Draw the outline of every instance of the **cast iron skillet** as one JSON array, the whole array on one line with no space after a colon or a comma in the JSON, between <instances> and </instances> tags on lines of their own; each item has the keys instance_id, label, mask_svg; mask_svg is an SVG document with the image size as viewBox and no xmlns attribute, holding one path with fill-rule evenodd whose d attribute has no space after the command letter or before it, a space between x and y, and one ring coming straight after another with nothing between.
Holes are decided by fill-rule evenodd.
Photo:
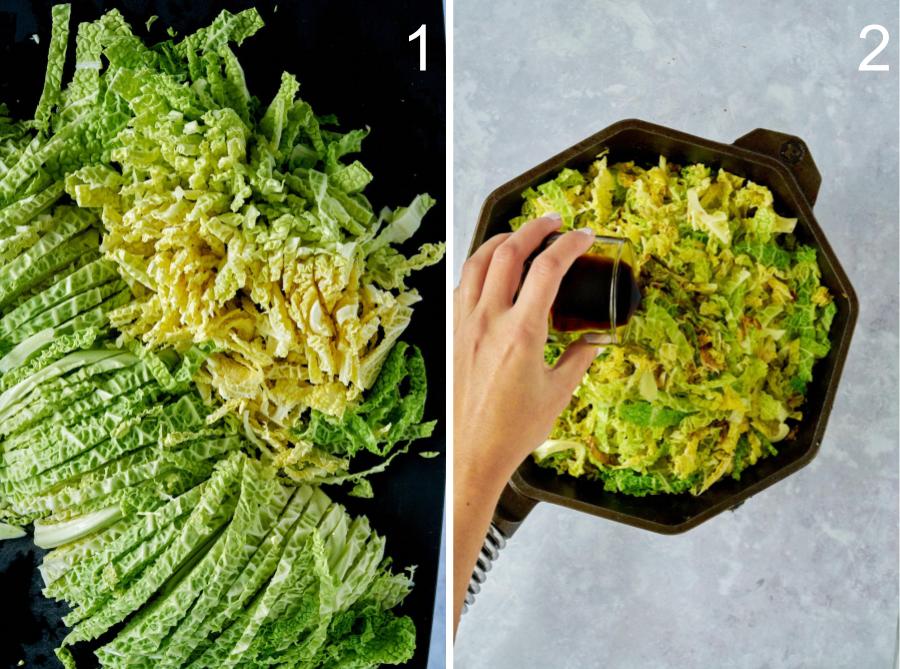
<instances>
[{"instance_id":1,"label":"cast iron skillet","mask_svg":"<svg viewBox=\"0 0 900 669\"><path fill-rule=\"evenodd\" d=\"M337 113L343 129L371 126L359 159L376 175L366 192L374 206L405 206L416 193L427 192L439 199L410 245L444 240L445 138L445 78L442 4L437 0L385 0L381 2L312 0L296 3L282 0L73 0L72 23L94 20L111 7L118 8L137 34L150 43L167 39L166 29L171 25L182 36L209 24L224 7L233 12L256 5L266 26L236 49L252 92L266 103L276 93L282 69L294 73L300 83L300 94L319 114ZM416 627L416 654L405 668L424 668L427 663L436 587L444 492L444 422L439 420L433 436L413 449L441 452L440 457L428 460L411 453L397 458L385 473L372 477L375 499L348 498L341 488L329 486L326 492L354 514L367 514L375 530L387 538L386 551L397 569L416 564L415 587L399 611L412 617ZM21 659L29 669L60 667L53 653L67 630L60 620L66 608L41 596L42 581L36 569L43 555L28 536L16 541L0 541L0 597L5 615L0 638L0 667L14 667ZM0 101L9 104L17 118L31 118L42 88L50 30L50 0L16 1L0 6ZM430 382L425 416L429 419L444 417L444 340L433 332L443 332L446 293L443 264L418 273L412 281L423 297L403 339L422 348ZM418 44L409 44L407 37L423 23L427 24L427 71L418 70ZM96 666L90 643L75 647L79 669ZM65 82L71 77L74 39L70 34ZM147 33L144 23L151 15L160 16ZM39 45L29 37L38 34ZM354 467L372 463L359 461Z\"/></svg>"},{"instance_id":2,"label":"cast iron skillet","mask_svg":"<svg viewBox=\"0 0 900 669\"><path fill-rule=\"evenodd\" d=\"M742 473L741 480L723 479L701 495L660 495L641 498L606 492L598 482L559 475L527 458L509 481L494 512L493 522L471 582L467 602L471 603L498 552L538 501L545 501L659 533L676 534L692 528L727 509L734 509L753 495L800 469L812 460L820 448L859 309L855 292L812 212L822 178L804 142L798 137L765 129L756 129L727 145L640 120L622 120L598 132L497 188L484 201L470 251L470 256L488 237L508 230L508 221L520 212L522 191L549 179L564 167L585 168L603 148L609 149L609 163L631 160L644 165L656 165L661 154L675 164L703 163L715 169L720 167L771 188L777 210L783 215L797 217L796 238L816 248L824 284L833 295L838 309L829 334L833 345L827 357L817 362L795 437L779 443L779 455L762 460Z\"/></svg>"}]
</instances>

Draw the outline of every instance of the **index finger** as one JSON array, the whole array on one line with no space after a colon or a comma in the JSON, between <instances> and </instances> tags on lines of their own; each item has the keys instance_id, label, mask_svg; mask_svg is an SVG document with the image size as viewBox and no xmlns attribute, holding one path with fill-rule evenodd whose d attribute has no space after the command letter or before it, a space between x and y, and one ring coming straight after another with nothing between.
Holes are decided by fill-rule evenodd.
<instances>
[{"instance_id":1,"label":"index finger","mask_svg":"<svg viewBox=\"0 0 900 669\"><path fill-rule=\"evenodd\" d=\"M567 233L560 237L534 259L524 281L516 303L516 308L526 310L544 317L548 314L555 299L564 276L576 259L590 249L595 239L594 232L587 227Z\"/></svg>"},{"instance_id":2,"label":"index finger","mask_svg":"<svg viewBox=\"0 0 900 669\"><path fill-rule=\"evenodd\" d=\"M458 297L457 311L467 313L472 310L480 298L488 268L490 264L493 253L497 247L505 241L513 233L502 233L493 236L484 242L463 265L461 277L456 293Z\"/></svg>"},{"instance_id":3,"label":"index finger","mask_svg":"<svg viewBox=\"0 0 900 669\"><path fill-rule=\"evenodd\" d=\"M494 250L484 283L482 298L489 306L505 308L512 306L514 296L521 282L524 264L527 259L541 244L549 234L559 229L561 220L558 214L549 214L527 222Z\"/></svg>"}]
</instances>

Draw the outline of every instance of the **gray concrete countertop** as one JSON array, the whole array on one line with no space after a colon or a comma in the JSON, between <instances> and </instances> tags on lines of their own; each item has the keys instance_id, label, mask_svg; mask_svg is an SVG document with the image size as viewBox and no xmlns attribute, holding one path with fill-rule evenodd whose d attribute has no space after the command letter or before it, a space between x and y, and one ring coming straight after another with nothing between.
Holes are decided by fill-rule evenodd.
<instances>
[{"instance_id":1,"label":"gray concrete countertop","mask_svg":"<svg viewBox=\"0 0 900 669\"><path fill-rule=\"evenodd\" d=\"M462 620L455 647L456 667L478 669L583 668L886 669L893 666L898 628L898 401L898 8L896 0L803 2L599 2L455 1L455 271L458 278L482 200L497 185L618 119L638 117L727 143L758 126L798 134L806 140L824 178L815 213L859 294L861 309L853 343L821 452L811 465L730 512L680 536L661 536L547 505L539 505L501 555L473 609ZM876 32L860 40L861 28L879 22L891 31L891 43L875 62L890 63L891 72L857 72L858 64L879 41Z\"/></svg>"}]
</instances>

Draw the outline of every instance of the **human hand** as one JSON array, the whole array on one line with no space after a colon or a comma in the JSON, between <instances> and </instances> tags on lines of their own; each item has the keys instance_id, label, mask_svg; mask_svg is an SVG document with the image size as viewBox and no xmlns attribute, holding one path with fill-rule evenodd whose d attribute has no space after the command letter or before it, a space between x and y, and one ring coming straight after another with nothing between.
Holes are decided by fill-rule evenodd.
<instances>
[{"instance_id":1,"label":"human hand","mask_svg":"<svg viewBox=\"0 0 900 669\"><path fill-rule=\"evenodd\" d=\"M595 237L592 230L570 232L556 241L535 258L522 284L523 265L549 234L558 230L561 221L556 216L532 220L514 233L498 235L487 240L464 265L461 281L454 294L454 439L456 475L467 477L474 470L483 484L486 471L505 482L522 460L548 436L554 421L568 403L572 393L596 355L597 347L578 342L569 347L553 368L544 363L543 351L548 333L548 315L563 276L575 260L589 249Z\"/></svg>"},{"instance_id":2,"label":"human hand","mask_svg":"<svg viewBox=\"0 0 900 669\"><path fill-rule=\"evenodd\" d=\"M528 222L515 233L498 235L486 241L465 264L459 285L454 294L454 613L458 622L468 582L495 506L505 484L517 466L548 436L554 421L568 403L572 393L596 355L597 347L583 343L572 344L552 368L545 363L543 352L548 333L548 315L564 275L576 259L590 248L594 240L593 231L566 233L535 258L523 283L524 262L536 251L547 236L560 228L560 218L550 216Z\"/></svg>"}]
</instances>

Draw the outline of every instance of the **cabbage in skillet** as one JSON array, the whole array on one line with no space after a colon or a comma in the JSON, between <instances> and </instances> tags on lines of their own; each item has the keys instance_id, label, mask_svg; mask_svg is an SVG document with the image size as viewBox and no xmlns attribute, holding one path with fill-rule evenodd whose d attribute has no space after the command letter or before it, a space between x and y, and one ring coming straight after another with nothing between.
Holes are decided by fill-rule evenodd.
<instances>
[{"instance_id":1,"label":"cabbage in skillet","mask_svg":"<svg viewBox=\"0 0 900 669\"><path fill-rule=\"evenodd\" d=\"M644 301L632 321L627 345L611 347L594 362L546 441L533 455L538 463L563 473L600 480L606 489L634 495L687 492L700 494L725 475L739 479L743 470L772 453L802 416L801 409L815 362L829 352L828 332L837 307L821 282L815 249L797 242L792 233L797 220L777 215L770 190L720 169L716 175L702 163L680 168L660 157L659 165L647 170L631 162L609 165L603 153L584 173L564 168L556 178L524 193L522 215L511 221L512 227L553 210L563 215L563 229L589 226L599 233L625 237L632 242ZM557 345L548 345L546 355L550 362L561 352Z\"/></svg>"}]
</instances>

